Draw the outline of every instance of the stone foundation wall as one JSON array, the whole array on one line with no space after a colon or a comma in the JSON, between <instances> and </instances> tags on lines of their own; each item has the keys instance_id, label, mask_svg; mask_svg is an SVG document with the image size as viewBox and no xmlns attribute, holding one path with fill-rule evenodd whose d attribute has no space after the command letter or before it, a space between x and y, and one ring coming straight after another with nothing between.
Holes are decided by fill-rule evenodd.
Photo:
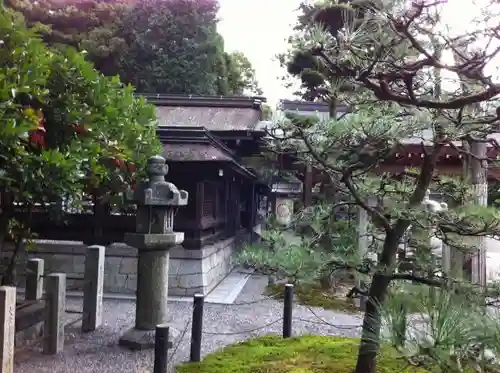
<instances>
[{"instance_id":1,"label":"stone foundation wall","mask_svg":"<svg viewBox=\"0 0 500 373\"><path fill-rule=\"evenodd\" d=\"M233 268L232 254L242 244L242 239L233 237L215 243L196 250L187 250L180 246L172 248L170 252L169 294L173 296L191 296L197 293L208 294ZM63 272L68 275L67 290L83 290L83 282L77 278L83 278L86 245L76 242L39 240L34 249L30 249L26 258L19 260L23 264L27 258L40 258L45 260L45 273ZM135 294L137 283L137 249L126 245L117 243L106 247L104 286L104 291L108 293ZM20 274L25 272L22 264L17 267ZM19 285L23 286L24 280L21 276Z\"/></svg>"},{"instance_id":2,"label":"stone foundation wall","mask_svg":"<svg viewBox=\"0 0 500 373\"><path fill-rule=\"evenodd\" d=\"M193 295L196 293L201 293L205 294L212 290L233 268L232 257L236 242L234 238L223 240L198 250L187 250L181 247L174 248L171 252L170 261L169 284L169 293L172 295L182 296Z\"/></svg>"}]
</instances>

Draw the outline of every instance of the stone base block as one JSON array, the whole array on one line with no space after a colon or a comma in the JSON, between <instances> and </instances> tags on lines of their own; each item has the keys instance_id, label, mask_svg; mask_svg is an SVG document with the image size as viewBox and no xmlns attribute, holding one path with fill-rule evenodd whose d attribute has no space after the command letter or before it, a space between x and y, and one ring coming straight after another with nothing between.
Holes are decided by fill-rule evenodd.
<instances>
[{"instance_id":1,"label":"stone base block","mask_svg":"<svg viewBox=\"0 0 500 373\"><path fill-rule=\"evenodd\" d=\"M233 237L229 239L222 240L197 250L187 249L179 246L172 249L170 253L169 290L169 295L174 296L192 296L195 294L206 294L209 292L230 273L233 268L232 257L235 250L237 242Z\"/></svg>"},{"instance_id":2,"label":"stone base block","mask_svg":"<svg viewBox=\"0 0 500 373\"><path fill-rule=\"evenodd\" d=\"M138 249L159 250L167 250L171 248L176 245L180 244L184 239L184 232L171 232L173 233L159 234L128 233L125 234L125 241L128 246L134 247Z\"/></svg>"},{"instance_id":3,"label":"stone base block","mask_svg":"<svg viewBox=\"0 0 500 373\"><path fill-rule=\"evenodd\" d=\"M155 345L155 330L141 330L134 328L130 328L119 340L119 345L123 347L127 348L131 350L138 350L153 349ZM169 327L169 334L168 349L172 348L174 339L175 341L180 335L179 331L173 327Z\"/></svg>"}]
</instances>

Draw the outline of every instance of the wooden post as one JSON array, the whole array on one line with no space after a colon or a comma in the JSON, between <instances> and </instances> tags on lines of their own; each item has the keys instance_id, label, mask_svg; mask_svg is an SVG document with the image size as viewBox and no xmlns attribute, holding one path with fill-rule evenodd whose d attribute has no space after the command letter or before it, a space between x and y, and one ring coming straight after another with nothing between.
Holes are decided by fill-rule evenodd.
<instances>
[{"instance_id":1,"label":"wooden post","mask_svg":"<svg viewBox=\"0 0 500 373\"><path fill-rule=\"evenodd\" d=\"M94 245L87 248L85 260L84 287L82 330L83 333L94 331L102 324L103 294L104 272L105 250L105 246Z\"/></svg>"},{"instance_id":2,"label":"wooden post","mask_svg":"<svg viewBox=\"0 0 500 373\"><path fill-rule=\"evenodd\" d=\"M286 284L285 287L284 299L283 322L283 332L282 334L283 338L290 338L292 335L292 320L293 306L293 302L294 284Z\"/></svg>"},{"instance_id":3,"label":"wooden post","mask_svg":"<svg viewBox=\"0 0 500 373\"><path fill-rule=\"evenodd\" d=\"M256 224L257 209L256 198L256 190L255 183L252 183L250 190L249 209L250 209L249 214L249 229L251 242L254 242L254 228Z\"/></svg>"},{"instance_id":4,"label":"wooden post","mask_svg":"<svg viewBox=\"0 0 500 373\"><path fill-rule=\"evenodd\" d=\"M304 207L308 207L312 205L312 197L313 179L313 175L312 166L309 164L307 164L304 169L303 195L303 201Z\"/></svg>"},{"instance_id":5,"label":"wooden post","mask_svg":"<svg viewBox=\"0 0 500 373\"><path fill-rule=\"evenodd\" d=\"M196 209L196 223L198 227L198 229L202 229L201 223L202 224L203 213L204 193L204 182L198 182L196 185L195 207Z\"/></svg>"},{"instance_id":6,"label":"wooden post","mask_svg":"<svg viewBox=\"0 0 500 373\"><path fill-rule=\"evenodd\" d=\"M155 333L155 337L154 360L153 373L167 373L168 365L168 359L169 337L169 325L157 325Z\"/></svg>"},{"instance_id":7,"label":"wooden post","mask_svg":"<svg viewBox=\"0 0 500 373\"><path fill-rule=\"evenodd\" d=\"M234 220L235 222L235 232L240 229L241 225L241 216L240 201L242 189L241 182L242 181L236 178L235 177L234 185L234 189L235 193L233 201L234 206L235 210Z\"/></svg>"},{"instance_id":8,"label":"wooden post","mask_svg":"<svg viewBox=\"0 0 500 373\"><path fill-rule=\"evenodd\" d=\"M192 326L191 340L190 351L190 362L201 362L201 347L202 337L203 319L204 297L202 294L195 294L193 301Z\"/></svg>"},{"instance_id":9,"label":"wooden post","mask_svg":"<svg viewBox=\"0 0 500 373\"><path fill-rule=\"evenodd\" d=\"M14 373L14 355L15 333L15 321L16 299L16 287L1 286L0 289L0 336L2 345L0 349L0 358L1 360L0 373Z\"/></svg>"}]
</instances>

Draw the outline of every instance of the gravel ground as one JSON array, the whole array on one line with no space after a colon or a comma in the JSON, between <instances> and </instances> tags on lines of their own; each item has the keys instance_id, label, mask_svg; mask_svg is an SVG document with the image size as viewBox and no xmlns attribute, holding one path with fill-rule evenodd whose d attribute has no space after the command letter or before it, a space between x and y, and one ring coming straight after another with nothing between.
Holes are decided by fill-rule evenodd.
<instances>
[{"instance_id":1,"label":"gravel ground","mask_svg":"<svg viewBox=\"0 0 500 373\"><path fill-rule=\"evenodd\" d=\"M103 326L94 333L82 336L79 332L80 322L67 328L64 353L59 356L44 356L36 346L16 356L15 373L151 373L152 371L153 351L134 352L118 347L118 340L122 333L134 324L135 310L135 303L130 301L121 301L105 300ZM256 336L281 332L282 303L262 296L268 278L253 275L233 305L206 304L204 311L204 336L202 346L202 355L207 354L227 345ZM359 317L316 308L312 309L298 305L294 309L293 333L297 335L305 334L358 336L361 321ZM170 351L172 367L179 363L187 360L189 356L190 324L192 304L188 302L171 302L169 306L172 323L181 332L181 336L174 343L174 348ZM69 299L67 303L67 309L81 309L81 300ZM79 315L67 315L68 320L76 319ZM273 325L262 327L277 320Z\"/></svg>"}]
</instances>

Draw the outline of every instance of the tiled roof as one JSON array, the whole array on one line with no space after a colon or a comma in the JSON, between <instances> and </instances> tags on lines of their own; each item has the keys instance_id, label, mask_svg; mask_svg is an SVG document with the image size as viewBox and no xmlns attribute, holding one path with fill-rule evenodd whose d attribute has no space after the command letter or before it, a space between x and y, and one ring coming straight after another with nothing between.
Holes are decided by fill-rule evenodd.
<instances>
[{"instance_id":1,"label":"tiled roof","mask_svg":"<svg viewBox=\"0 0 500 373\"><path fill-rule=\"evenodd\" d=\"M159 125L169 127L195 126L204 127L210 131L247 130L254 130L260 119L260 111L252 108L205 107L157 106L157 114Z\"/></svg>"}]
</instances>

